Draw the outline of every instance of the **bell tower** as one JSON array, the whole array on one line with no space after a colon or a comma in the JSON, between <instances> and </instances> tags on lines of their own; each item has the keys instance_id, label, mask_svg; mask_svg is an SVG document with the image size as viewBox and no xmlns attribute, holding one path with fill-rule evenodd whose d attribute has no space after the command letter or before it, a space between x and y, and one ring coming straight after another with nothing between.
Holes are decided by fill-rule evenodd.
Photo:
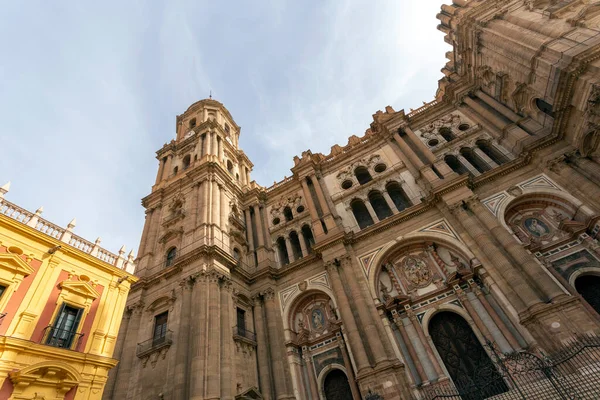
<instances>
[{"instance_id":1,"label":"bell tower","mask_svg":"<svg viewBox=\"0 0 600 400\"><path fill-rule=\"evenodd\" d=\"M136 274L141 282L132 291L127 301L127 311L115 354L121 361L117 369L110 377L104 399L147 398L186 399L233 399L239 385L244 388L257 386L256 366L252 367L253 359L245 360L234 344L234 338L254 350L253 341L246 338L246 323L251 324L253 319L244 320L244 312L251 313L250 295L244 279L232 279L232 271L243 268L248 260L256 263L261 246L248 246L246 225L250 212L244 212L243 197L250 191L256 191L256 182L250 182L251 162L239 147L240 128L224 105L212 99L197 101L176 118L176 137L156 152L159 166L152 192L141 201L147 214L140 244ZM246 306L234 306L234 302L241 298L239 293L245 293Z\"/></svg>"},{"instance_id":2,"label":"bell tower","mask_svg":"<svg viewBox=\"0 0 600 400\"><path fill-rule=\"evenodd\" d=\"M156 152L159 163L156 181L151 194L143 199L142 203L146 209L146 221L140 246L138 276L150 275L201 246L216 246L228 254L233 254L233 242L229 232L230 218L239 219L239 199L242 192L250 183L250 175L253 165L239 147L240 127L236 124L228 110L220 102L210 99L196 102L176 118L176 138Z\"/></svg>"}]
</instances>

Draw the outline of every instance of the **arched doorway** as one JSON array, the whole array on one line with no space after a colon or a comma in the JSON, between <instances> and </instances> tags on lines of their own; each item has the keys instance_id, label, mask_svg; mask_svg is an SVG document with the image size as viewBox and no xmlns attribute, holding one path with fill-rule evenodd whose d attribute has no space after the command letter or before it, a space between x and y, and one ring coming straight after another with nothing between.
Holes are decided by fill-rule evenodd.
<instances>
[{"instance_id":1,"label":"arched doorway","mask_svg":"<svg viewBox=\"0 0 600 400\"><path fill-rule=\"evenodd\" d=\"M350 386L347 377L343 371L339 369L332 369L326 376L324 382L324 388L323 388L326 400L348 400L353 398Z\"/></svg>"},{"instance_id":2,"label":"arched doorway","mask_svg":"<svg viewBox=\"0 0 600 400\"><path fill-rule=\"evenodd\" d=\"M429 323L429 329L432 340L439 354L462 398L466 400L476 400L483 399L508 391L507 386L467 322L460 316L452 312L442 312L435 315Z\"/></svg>"},{"instance_id":3,"label":"arched doorway","mask_svg":"<svg viewBox=\"0 0 600 400\"><path fill-rule=\"evenodd\" d=\"M596 312L600 314L600 277L593 275L584 275L577 278L575 282L575 287L578 293L593 307Z\"/></svg>"}]
</instances>

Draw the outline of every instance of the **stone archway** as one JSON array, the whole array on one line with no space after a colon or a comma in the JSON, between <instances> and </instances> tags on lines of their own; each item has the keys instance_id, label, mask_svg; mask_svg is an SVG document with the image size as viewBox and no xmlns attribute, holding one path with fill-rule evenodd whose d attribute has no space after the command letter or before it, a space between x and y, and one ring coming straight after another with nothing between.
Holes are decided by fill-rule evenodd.
<instances>
[{"instance_id":1,"label":"stone archway","mask_svg":"<svg viewBox=\"0 0 600 400\"><path fill-rule=\"evenodd\" d=\"M429 323L429 331L433 342L449 374L463 399L468 400L475 400L487 398L508 391L507 387L498 371L466 320L456 313L450 312L440 312L433 316Z\"/></svg>"},{"instance_id":2,"label":"stone archway","mask_svg":"<svg viewBox=\"0 0 600 400\"><path fill-rule=\"evenodd\" d=\"M575 281L575 288L579 294L583 297L598 314L600 314L600 277L596 275L580 275Z\"/></svg>"},{"instance_id":3,"label":"stone archway","mask_svg":"<svg viewBox=\"0 0 600 400\"><path fill-rule=\"evenodd\" d=\"M346 375L342 370L338 369L332 369L326 376L323 382L323 390L324 396L326 400L347 400L353 398L350 386L348 379Z\"/></svg>"}]
</instances>

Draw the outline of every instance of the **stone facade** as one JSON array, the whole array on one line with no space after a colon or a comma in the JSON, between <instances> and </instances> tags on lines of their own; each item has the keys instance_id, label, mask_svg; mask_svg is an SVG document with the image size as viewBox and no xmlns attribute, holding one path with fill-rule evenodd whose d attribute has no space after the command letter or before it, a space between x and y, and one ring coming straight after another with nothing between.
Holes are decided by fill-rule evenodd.
<instances>
[{"instance_id":1,"label":"stone facade","mask_svg":"<svg viewBox=\"0 0 600 400\"><path fill-rule=\"evenodd\" d=\"M251 181L252 163L238 146L240 129L224 106L211 98L197 102L177 118L176 138L158 151L159 169L151 194L142 200L147 216L137 259L139 282L134 285L128 300L129 310L119 336L120 363L110 379L105 399L331 399L335 391L360 400L370 391L389 399L419 398L423 387L443 384L455 379L438 336L449 314L464 321L480 343L492 340L504 352L527 348L551 351L576 334L599 332L596 275L600 276L600 160L598 122L600 111L600 6L594 1L455 0L438 15L447 42L452 45L435 100L409 113L388 107L375 113L363 137L351 136L345 146L334 145L328 155L306 151L294 159L292 176L266 189Z\"/></svg>"}]
</instances>

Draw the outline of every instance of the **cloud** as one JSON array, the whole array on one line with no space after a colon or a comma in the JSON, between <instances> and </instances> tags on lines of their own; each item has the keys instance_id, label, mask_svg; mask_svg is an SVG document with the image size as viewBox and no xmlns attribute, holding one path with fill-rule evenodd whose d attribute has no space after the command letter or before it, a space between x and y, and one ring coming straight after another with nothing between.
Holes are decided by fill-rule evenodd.
<instances>
[{"instance_id":1,"label":"cloud","mask_svg":"<svg viewBox=\"0 0 600 400\"><path fill-rule=\"evenodd\" d=\"M415 107L433 98L447 49L442 34L435 29L441 0L410 2L391 0L367 3L356 0L329 0L309 7L306 3L274 0L250 3L179 0L167 2L139 2L61 3L39 1L26 5L7 2L0 17L0 50L4 56L0 68L0 126L4 152L0 160L0 184L12 179L13 185L7 199L32 211L44 204L46 218L62 226L77 216L76 233L90 240L103 236L103 246L115 252L124 243L136 249L145 217L139 200L150 192L158 164L154 152L174 137L175 116L210 92L229 109L242 129L241 146L255 164L253 178L267 186L289 174L293 156L308 148L326 154L334 143L344 145L351 134L362 135L371 122L371 115L389 104L397 109Z\"/></svg>"}]
</instances>

